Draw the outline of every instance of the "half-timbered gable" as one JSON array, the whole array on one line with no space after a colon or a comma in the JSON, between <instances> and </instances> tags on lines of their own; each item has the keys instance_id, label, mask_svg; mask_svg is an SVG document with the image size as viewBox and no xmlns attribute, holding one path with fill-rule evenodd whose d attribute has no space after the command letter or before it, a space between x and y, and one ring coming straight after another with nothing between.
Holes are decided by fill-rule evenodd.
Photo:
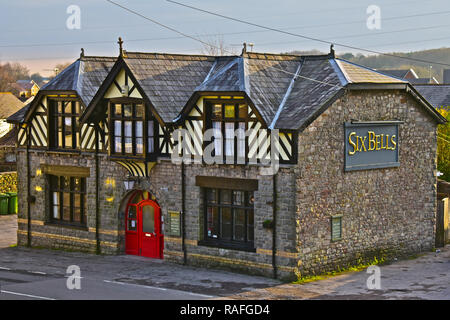
<instances>
[{"instance_id":1,"label":"half-timbered gable","mask_svg":"<svg viewBox=\"0 0 450 320\"><path fill-rule=\"evenodd\" d=\"M9 121L18 124L19 128L18 141L18 146L27 146L27 136L30 140L30 147L59 151L86 151L93 150L95 145L93 129L89 124L81 126L79 119L113 65L115 58L82 56L65 69L49 82L43 86L36 97L24 108L9 118Z\"/></svg>"}]
</instances>

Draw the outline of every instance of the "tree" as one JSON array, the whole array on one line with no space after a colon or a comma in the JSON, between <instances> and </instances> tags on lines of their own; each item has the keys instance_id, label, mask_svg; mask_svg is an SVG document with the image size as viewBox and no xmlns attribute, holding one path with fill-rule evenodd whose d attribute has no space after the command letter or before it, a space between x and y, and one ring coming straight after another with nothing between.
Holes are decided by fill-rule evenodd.
<instances>
[{"instance_id":1,"label":"tree","mask_svg":"<svg viewBox=\"0 0 450 320\"><path fill-rule=\"evenodd\" d=\"M16 83L17 80L23 80L30 79L28 67L24 66L19 63L6 63L2 65L0 63L0 91L6 92L13 92L13 93L17 92Z\"/></svg>"},{"instance_id":2,"label":"tree","mask_svg":"<svg viewBox=\"0 0 450 320\"><path fill-rule=\"evenodd\" d=\"M449 122L442 124L438 126L438 169L443 175L439 178L450 182L450 109L441 109L437 111L439 111Z\"/></svg>"},{"instance_id":3,"label":"tree","mask_svg":"<svg viewBox=\"0 0 450 320\"><path fill-rule=\"evenodd\" d=\"M42 82L43 78L39 73L35 73L30 76L31 80L32 80L38 84L40 84Z\"/></svg>"},{"instance_id":4,"label":"tree","mask_svg":"<svg viewBox=\"0 0 450 320\"><path fill-rule=\"evenodd\" d=\"M201 53L205 55L217 56L232 55L237 55L237 53L234 49L226 47L223 37L224 36L217 36L219 37L202 40L204 42L202 45Z\"/></svg>"}]
</instances>

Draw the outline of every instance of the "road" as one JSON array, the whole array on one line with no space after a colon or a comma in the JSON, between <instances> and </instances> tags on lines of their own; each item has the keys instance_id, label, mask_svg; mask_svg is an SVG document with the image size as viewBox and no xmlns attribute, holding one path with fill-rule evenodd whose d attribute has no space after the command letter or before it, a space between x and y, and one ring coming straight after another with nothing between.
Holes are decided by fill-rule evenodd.
<instances>
[{"instance_id":1,"label":"road","mask_svg":"<svg viewBox=\"0 0 450 320\"><path fill-rule=\"evenodd\" d=\"M200 300L214 298L214 296L198 294L184 291L141 285L97 278L94 275L80 278L80 288L69 289L67 285L68 278L63 276L34 273L22 270L6 270L4 269L0 271L0 300L85 300L107 300Z\"/></svg>"},{"instance_id":2,"label":"road","mask_svg":"<svg viewBox=\"0 0 450 320\"><path fill-rule=\"evenodd\" d=\"M285 300L322 299L332 300L339 299L439 299L450 300L450 245L440 248L440 252L426 252L413 259L395 261L389 264L380 266L380 289L371 289L367 287L367 281L370 276L366 271L346 273L323 280L302 284L283 283L273 279L240 274L219 270L180 265L161 260L127 255L107 256L57 250L17 247L11 247L15 242L13 218L0 216L0 300L22 299L41 300L55 299L60 300L82 299L159 300L249 299L256 300L281 299ZM77 279L67 268L74 265L80 269L80 289L71 289L66 285L76 283Z\"/></svg>"}]
</instances>

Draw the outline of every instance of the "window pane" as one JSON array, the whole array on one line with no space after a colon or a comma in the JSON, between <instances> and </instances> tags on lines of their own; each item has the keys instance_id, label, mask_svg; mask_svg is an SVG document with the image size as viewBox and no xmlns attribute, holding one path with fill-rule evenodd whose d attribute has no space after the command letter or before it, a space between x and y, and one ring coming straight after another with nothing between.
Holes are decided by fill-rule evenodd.
<instances>
[{"instance_id":1,"label":"window pane","mask_svg":"<svg viewBox=\"0 0 450 320\"><path fill-rule=\"evenodd\" d=\"M142 104L138 104L135 106L136 110L136 117L141 118L145 117L144 116L144 106Z\"/></svg>"},{"instance_id":2,"label":"window pane","mask_svg":"<svg viewBox=\"0 0 450 320\"><path fill-rule=\"evenodd\" d=\"M61 114L63 113L63 103L62 101L58 101L57 104L57 112Z\"/></svg>"},{"instance_id":3,"label":"window pane","mask_svg":"<svg viewBox=\"0 0 450 320\"><path fill-rule=\"evenodd\" d=\"M254 211L252 210L247 210L247 235L247 240L249 241L253 241L254 239Z\"/></svg>"},{"instance_id":4,"label":"window pane","mask_svg":"<svg viewBox=\"0 0 450 320\"><path fill-rule=\"evenodd\" d=\"M69 114L73 113L72 112L72 103L70 102L64 102L64 113Z\"/></svg>"},{"instance_id":5,"label":"window pane","mask_svg":"<svg viewBox=\"0 0 450 320\"><path fill-rule=\"evenodd\" d=\"M81 195L79 194L74 194L74 200L73 217L73 221L76 222L80 222L81 220Z\"/></svg>"},{"instance_id":6,"label":"window pane","mask_svg":"<svg viewBox=\"0 0 450 320\"><path fill-rule=\"evenodd\" d=\"M226 156L230 156L234 155L234 123L225 123L225 140L226 138L225 145L225 151Z\"/></svg>"},{"instance_id":7,"label":"window pane","mask_svg":"<svg viewBox=\"0 0 450 320\"><path fill-rule=\"evenodd\" d=\"M145 233L152 233L155 231L154 228L154 209L151 205L147 205L142 207L142 222L143 226L142 227L142 231Z\"/></svg>"},{"instance_id":8,"label":"window pane","mask_svg":"<svg viewBox=\"0 0 450 320\"><path fill-rule=\"evenodd\" d=\"M116 120L115 122L114 120L114 135L116 136L120 136L122 135L121 126L121 121Z\"/></svg>"},{"instance_id":9,"label":"window pane","mask_svg":"<svg viewBox=\"0 0 450 320\"><path fill-rule=\"evenodd\" d=\"M126 138L124 139L125 141L125 153L132 153L132 138Z\"/></svg>"},{"instance_id":10,"label":"window pane","mask_svg":"<svg viewBox=\"0 0 450 320\"><path fill-rule=\"evenodd\" d=\"M121 117L122 113L122 105L120 104L115 104L114 109L114 114L117 116Z\"/></svg>"},{"instance_id":11,"label":"window pane","mask_svg":"<svg viewBox=\"0 0 450 320\"><path fill-rule=\"evenodd\" d=\"M125 104L127 105L123 105L123 116L126 117L132 117L132 105L130 104Z\"/></svg>"},{"instance_id":12,"label":"window pane","mask_svg":"<svg viewBox=\"0 0 450 320\"><path fill-rule=\"evenodd\" d=\"M225 105L225 117L228 118L235 118L235 106L233 105Z\"/></svg>"},{"instance_id":13,"label":"window pane","mask_svg":"<svg viewBox=\"0 0 450 320\"><path fill-rule=\"evenodd\" d=\"M148 120L148 135L149 137L153 137L154 135L154 123L151 119L149 122Z\"/></svg>"},{"instance_id":14,"label":"window pane","mask_svg":"<svg viewBox=\"0 0 450 320\"><path fill-rule=\"evenodd\" d=\"M247 117L247 109L248 109L247 105L244 104L240 104L239 107L239 118L244 119Z\"/></svg>"},{"instance_id":15,"label":"window pane","mask_svg":"<svg viewBox=\"0 0 450 320\"><path fill-rule=\"evenodd\" d=\"M231 204L231 190L220 190L220 203L223 204Z\"/></svg>"},{"instance_id":16,"label":"window pane","mask_svg":"<svg viewBox=\"0 0 450 320\"><path fill-rule=\"evenodd\" d=\"M215 104L214 106L213 104L212 116L213 118L220 119L222 118L222 105L220 104Z\"/></svg>"},{"instance_id":17,"label":"window pane","mask_svg":"<svg viewBox=\"0 0 450 320\"><path fill-rule=\"evenodd\" d=\"M217 203L217 190L215 189L207 189L207 199L208 203Z\"/></svg>"},{"instance_id":18,"label":"window pane","mask_svg":"<svg viewBox=\"0 0 450 320\"><path fill-rule=\"evenodd\" d=\"M154 138L152 137L153 138L148 138L148 153L150 153L154 152Z\"/></svg>"},{"instance_id":19,"label":"window pane","mask_svg":"<svg viewBox=\"0 0 450 320\"><path fill-rule=\"evenodd\" d=\"M221 122L213 122L214 138L214 149L215 155L222 155L222 139L221 126Z\"/></svg>"},{"instance_id":20,"label":"window pane","mask_svg":"<svg viewBox=\"0 0 450 320\"><path fill-rule=\"evenodd\" d=\"M222 239L231 240L232 230L232 221L231 208L222 207L221 209L222 213Z\"/></svg>"},{"instance_id":21,"label":"window pane","mask_svg":"<svg viewBox=\"0 0 450 320\"><path fill-rule=\"evenodd\" d=\"M59 202L59 193L57 192L53 192L53 196L52 200L53 206L53 218L58 219L60 219L60 212L59 207L60 209Z\"/></svg>"},{"instance_id":22,"label":"window pane","mask_svg":"<svg viewBox=\"0 0 450 320\"><path fill-rule=\"evenodd\" d=\"M68 221L70 221L70 193L66 192L64 192L63 195L63 220Z\"/></svg>"},{"instance_id":23,"label":"window pane","mask_svg":"<svg viewBox=\"0 0 450 320\"><path fill-rule=\"evenodd\" d=\"M237 155L240 157L245 157L245 122L239 122L238 125L238 133L237 137L238 137L237 144L238 152L237 150Z\"/></svg>"},{"instance_id":24,"label":"window pane","mask_svg":"<svg viewBox=\"0 0 450 320\"><path fill-rule=\"evenodd\" d=\"M125 121L124 124L124 136L127 137L132 137L132 122L130 121Z\"/></svg>"},{"instance_id":25,"label":"window pane","mask_svg":"<svg viewBox=\"0 0 450 320\"><path fill-rule=\"evenodd\" d=\"M245 192L243 191L233 191L233 204L236 205L244 205L244 196Z\"/></svg>"},{"instance_id":26,"label":"window pane","mask_svg":"<svg viewBox=\"0 0 450 320\"><path fill-rule=\"evenodd\" d=\"M219 234L219 209L216 207L208 207L207 210L207 236L213 238L218 238Z\"/></svg>"},{"instance_id":27,"label":"window pane","mask_svg":"<svg viewBox=\"0 0 450 320\"><path fill-rule=\"evenodd\" d=\"M245 210L241 209L235 209L234 212L234 240L243 241L245 240Z\"/></svg>"},{"instance_id":28,"label":"window pane","mask_svg":"<svg viewBox=\"0 0 450 320\"><path fill-rule=\"evenodd\" d=\"M141 121L136 121L135 124L135 133L136 137L138 137L142 138L143 136L143 122Z\"/></svg>"},{"instance_id":29,"label":"window pane","mask_svg":"<svg viewBox=\"0 0 450 320\"><path fill-rule=\"evenodd\" d=\"M115 137L115 152L117 153L121 153L122 151L122 141L121 137Z\"/></svg>"},{"instance_id":30,"label":"window pane","mask_svg":"<svg viewBox=\"0 0 450 320\"><path fill-rule=\"evenodd\" d=\"M136 153L138 154L142 154L143 152L143 139L141 138L136 138Z\"/></svg>"}]
</instances>

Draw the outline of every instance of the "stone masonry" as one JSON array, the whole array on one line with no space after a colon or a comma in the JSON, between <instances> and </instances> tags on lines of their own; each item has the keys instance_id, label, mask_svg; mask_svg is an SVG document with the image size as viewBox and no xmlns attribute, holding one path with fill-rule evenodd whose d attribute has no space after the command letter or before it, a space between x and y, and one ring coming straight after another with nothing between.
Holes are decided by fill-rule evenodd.
<instances>
[{"instance_id":1,"label":"stone masonry","mask_svg":"<svg viewBox=\"0 0 450 320\"><path fill-rule=\"evenodd\" d=\"M436 124L408 94L400 91L383 91L368 90L348 92L334 103L298 136L298 165L283 165L276 176L276 261L279 277L289 279L299 276L324 272L369 261L375 258L388 258L432 249L434 243L436 199ZM273 177L261 175L259 166L239 165L212 165L190 164L185 167L186 248L188 264L223 268L272 277L272 230L263 228L263 221L273 217ZM37 198L31 205L32 245L59 249L95 252L97 244L95 210L96 206L95 155L91 153L71 154L32 150L30 154L31 172L31 194ZM255 193L255 252L215 248L198 244L203 238L203 201L201 188L195 185L195 176L204 176L253 179L258 179L258 189ZM371 121L390 120L402 120L399 131L399 144L400 168L344 172L344 122L352 119ZM50 224L46 175L39 172L41 164L77 166L90 168L90 175L87 179L87 228L70 228ZM100 220L99 235L101 254L123 254L125 250L125 203L130 191L125 190L124 181L129 174L122 166L109 160L107 154L100 154L99 204ZM174 164L168 159L159 159L149 177L137 180L134 188L149 191L160 206L164 221L168 221L168 211L182 211L181 166ZM19 175L19 245L27 245L27 169L25 149L19 149L17 159ZM183 262L183 255L180 237L165 236L164 258L172 261ZM331 242L331 215L342 214L342 240Z\"/></svg>"}]
</instances>

